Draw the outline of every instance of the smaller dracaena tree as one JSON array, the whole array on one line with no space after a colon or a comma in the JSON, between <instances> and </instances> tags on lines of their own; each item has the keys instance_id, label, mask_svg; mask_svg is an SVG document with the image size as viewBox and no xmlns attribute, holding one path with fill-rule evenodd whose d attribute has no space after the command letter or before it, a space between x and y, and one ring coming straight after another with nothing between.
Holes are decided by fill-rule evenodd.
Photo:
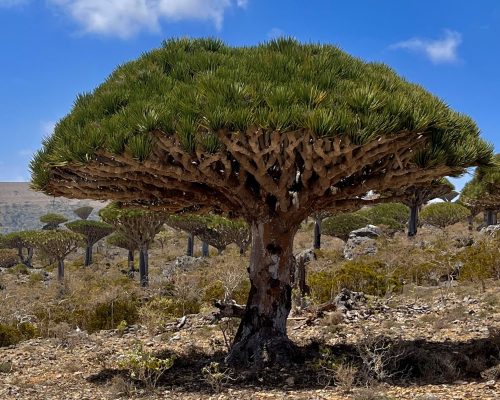
<instances>
[{"instance_id":1,"label":"smaller dracaena tree","mask_svg":"<svg viewBox=\"0 0 500 400\"><path fill-rule=\"evenodd\" d=\"M128 273L129 277L133 278L135 273L134 260L134 254L138 247L137 243L132 240L127 236L122 233L115 232L115 233L109 236L106 241L108 245L115 246L124 249L128 251L128 269L129 267Z\"/></svg>"},{"instance_id":2,"label":"smaller dracaena tree","mask_svg":"<svg viewBox=\"0 0 500 400\"><path fill-rule=\"evenodd\" d=\"M457 203L449 203L444 202L440 203L430 204L423 208L420 216L423 223L442 228L455 224L466 219L470 213L467 208Z\"/></svg>"},{"instance_id":3,"label":"smaller dracaena tree","mask_svg":"<svg viewBox=\"0 0 500 400\"><path fill-rule=\"evenodd\" d=\"M394 199L398 199L410 209L408 225L408 236L412 237L417 234L418 224L418 215L423 205L427 204L431 200L438 198L445 197L454 191L454 185L445 178L441 178L433 181L428 184L411 186L405 189L393 191L392 195Z\"/></svg>"},{"instance_id":4,"label":"smaller dracaena tree","mask_svg":"<svg viewBox=\"0 0 500 400\"><path fill-rule=\"evenodd\" d=\"M247 223L241 220L233 220L216 215L211 214L205 215L183 214L170 216L167 221L168 225L174 228L183 230L198 237L204 242L216 248L219 254L231 243L235 243L240 249L240 253L243 254L249 244L250 238L250 231Z\"/></svg>"},{"instance_id":5,"label":"smaller dracaena tree","mask_svg":"<svg viewBox=\"0 0 500 400\"><path fill-rule=\"evenodd\" d=\"M149 248L156 235L162 228L165 223L167 216L165 213L158 211L153 211L137 208L123 208L120 203L111 203L99 212L100 217L107 223L114 226L117 232L122 234L129 240L135 243L140 253L139 265L140 281L142 286L147 286L149 281L149 267L148 256Z\"/></svg>"},{"instance_id":6,"label":"smaller dracaena tree","mask_svg":"<svg viewBox=\"0 0 500 400\"><path fill-rule=\"evenodd\" d=\"M327 211L322 211L315 213L313 216L314 220L313 237L313 248L318 249L322 248L321 247L321 239L322 227L322 223L325 218L333 216L332 215L332 213Z\"/></svg>"},{"instance_id":7,"label":"smaller dracaena tree","mask_svg":"<svg viewBox=\"0 0 500 400\"><path fill-rule=\"evenodd\" d=\"M490 166L478 167L475 172L472 180L467 183L463 189L460 196L460 202L471 210L471 215L469 219L469 228L472 229L472 221L474 216L481 212L485 213L485 222L487 226L497 224L497 213L500 208L500 154L495 155L495 163Z\"/></svg>"},{"instance_id":8,"label":"smaller dracaena tree","mask_svg":"<svg viewBox=\"0 0 500 400\"><path fill-rule=\"evenodd\" d=\"M33 250L33 246L30 240L30 238L33 232L31 231L22 231L20 232L16 232L5 235L2 239L3 245L5 248L16 249L19 258L21 262L29 268L32 268Z\"/></svg>"},{"instance_id":9,"label":"smaller dracaena tree","mask_svg":"<svg viewBox=\"0 0 500 400\"><path fill-rule=\"evenodd\" d=\"M33 245L40 253L45 255L52 259L58 260L58 280L61 281L64 279L64 260L69 254L73 252L85 242L85 239L79 234L69 231L47 230L49 231L39 231L31 233L29 239Z\"/></svg>"},{"instance_id":10,"label":"smaller dracaena tree","mask_svg":"<svg viewBox=\"0 0 500 400\"><path fill-rule=\"evenodd\" d=\"M62 224L68 221L68 219L64 216L59 214L53 213L49 213L40 217L40 222L44 224L44 225L42 229L45 230L54 230L59 228L61 224Z\"/></svg>"},{"instance_id":11,"label":"smaller dracaena tree","mask_svg":"<svg viewBox=\"0 0 500 400\"><path fill-rule=\"evenodd\" d=\"M87 220L93 210L93 207L89 206L83 206L78 208L73 211L76 216L83 220Z\"/></svg>"},{"instance_id":12,"label":"smaller dracaena tree","mask_svg":"<svg viewBox=\"0 0 500 400\"><path fill-rule=\"evenodd\" d=\"M98 242L98 241L112 233L114 230L113 226L103 222L98 221L84 220L80 220L76 221L73 221L66 224L67 228L76 233L81 234L85 238L86 246L85 262L84 265L89 267L92 263L93 245Z\"/></svg>"}]
</instances>

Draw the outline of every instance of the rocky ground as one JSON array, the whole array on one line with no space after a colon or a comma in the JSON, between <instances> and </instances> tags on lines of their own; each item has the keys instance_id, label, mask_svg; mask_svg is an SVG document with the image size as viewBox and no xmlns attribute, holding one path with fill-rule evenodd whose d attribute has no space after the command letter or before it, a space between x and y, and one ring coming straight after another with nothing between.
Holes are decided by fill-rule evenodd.
<instances>
[{"instance_id":1,"label":"rocky ground","mask_svg":"<svg viewBox=\"0 0 500 400\"><path fill-rule=\"evenodd\" d=\"M484 291L474 286L422 288L416 287L407 288L403 294L385 300L369 298L346 308L342 307L317 315L315 310L296 311L289 322L290 337L306 352L314 353L303 365L251 375L222 369L219 375L201 372L212 362L220 362L226 349L223 332L230 337L234 324L214 324L209 313L188 316L183 325L176 320L160 334L152 334L144 327L136 325L123 330L103 331L89 335L84 332L73 331L52 339L34 339L0 350L0 399L73 399L88 400L124 397L135 399L414 399L426 400L457 399L498 399L500 391L500 369L498 365L500 341L500 295L496 282L490 281ZM353 352L360 351L362 344L381 336L392 339L407 356L406 362L422 363L428 358L440 363L439 372L433 376L413 375L385 379L386 383L370 384L368 388L357 387L351 390L345 379L333 387L333 372L313 359L325 348L330 348L337 358L349 358ZM152 353L175 354L177 358L154 390L130 383L122 364L130 350L139 344ZM408 366L414 371L418 364Z\"/></svg>"}]
</instances>

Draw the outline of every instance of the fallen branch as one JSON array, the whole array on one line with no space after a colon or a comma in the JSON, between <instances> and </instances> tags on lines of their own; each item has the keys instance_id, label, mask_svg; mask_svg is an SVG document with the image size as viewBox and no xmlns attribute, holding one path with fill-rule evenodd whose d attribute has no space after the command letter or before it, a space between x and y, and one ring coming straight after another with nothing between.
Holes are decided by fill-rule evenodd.
<instances>
[{"instance_id":1,"label":"fallen branch","mask_svg":"<svg viewBox=\"0 0 500 400\"><path fill-rule=\"evenodd\" d=\"M236 304L234 301L226 302L226 303L220 300L217 300L213 303L214 307L219 308L219 312L213 314L216 321L226 317L229 318L233 317L236 318L242 318L245 312L246 307L241 305Z\"/></svg>"}]
</instances>

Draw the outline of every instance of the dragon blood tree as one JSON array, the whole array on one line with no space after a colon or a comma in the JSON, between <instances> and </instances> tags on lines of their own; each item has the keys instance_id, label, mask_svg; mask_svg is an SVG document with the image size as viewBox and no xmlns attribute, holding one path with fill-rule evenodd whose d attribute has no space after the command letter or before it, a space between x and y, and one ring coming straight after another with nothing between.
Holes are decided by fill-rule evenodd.
<instances>
[{"instance_id":1,"label":"dragon blood tree","mask_svg":"<svg viewBox=\"0 0 500 400\"><path fill-rule=\"evenodd\" d=\"M128 269L129 267L128 273L129 277L133 278L135 273L134 260L134 254L138 247L136 243L128 237L121 233L114 233L108 237L106 241L109 245L118 247L124 249L128 251Z\"/></svg>"},{"instance_id":2,"label":"dragon blood tree","mask_svg":"<svg viewBox=\"0 0 500 400\"><path fill-rule=\"evenodd\" d=\"M33 254L33 246L30 238L33 234L34 231L23 231L19 232L15 232L7 234L2 237L2 241L3 247L17 250L17 252L20 262L25 265L29 268L33 268L32 264Z\"/></svg>"},{"instance_id":3,"label":"dragon blood tree","mask_svg":"<svg viewBox=\"0 0 500 400\"><path fill-rule=\"evenodd\" d=\"M497 213L500 208L500 154L495 155L495 163L490 166L482 166L477 168L471 181L468 182L463 189L460 196L460 202L471 210L471 216L469 220L470 229L472 229L472 218L480 212L484 212L485 216L485 222L487 226L497 224Z\"/></svg>"},{"instance_id":4,"label":"dragon blood tree","mask_svg":"<svg viewBox=\"0 0 500 400\"><path fill-rule=\"evenodd\" d=\"M68 229L74 232L82 235L85 239L85 247L86 249L84 266L90 266L92 263L93 247L98 241L112 233L114 230L113 226L103 222L98 221L86 220L79 220L70 222L65 225Z\"/></svg>"},{"instance_id":5,"label":"dragon blood tree","mask_svg":"<svg viewBox=\"0 0 500 400\"><path fill-rule=\"evenodd\" d=\"M64 279L64 260L69 254L73 252L85 242L83 237L79 234L69 231L48 230L44 231L35 231L30 233L29 238L33 246L41 253L49 257L49 258L57 260L58 266L58 280L61 281Z\"/></svg>"},{"instance_id":6,"label":"dragon blood tree","mask_svg":"<svg viewBox=\"0 0 500 400\"><path fill-rule=\"evenodd\" d=\"M148 254L150 245L154 242L154 238L162 228L165 223L167 217L166 213L137 208L124 208L118 203L111 203L98 212L103 221L113 226L118 233L122 235L134 244L139 250L139 265L140 281L142 286L147 286L149 279L149 269Z\"/></svg>"},{"instance_id":7,"label":"dragon blood tree","mask_svg":"<svg viewBox=\"0 0 500 400\"><path fill-rule=\"evenodd\" d=\"M217 248L219 255L231 243L237 244L240 249L240 253L244 253L249 243L249 238L250 234L248 225L242 220L225 218L221 216L211 214L205 215L201 215L185 213L181 215L171 215L167 220L167 225L173 228L183 230L191 234L200 238L202 242Z\"/></svg>"},{"instance_id":8,"label":"dragon blood tree","mask_svg":"<svg viewBox=\"0 0 500 400\"><path fill-rule=\"evenodd\" d=\"M403 80L385 65L363 62L330 45L302 44L290 39L278 39L258 46L230 47L213 39L168 40L162 46L119 68L94 92L78 96L71 113L59 122L31 163L33 187L50 195L76 198L115 199L127 204L159 209L174 213L186 211L225 213L230 217L240 216L251 226L252 240L249 271L251 286L246 308L228 358L233 363L287 362L295 348L287 337L286 323L291 307L291 273L293 266L293 240L302 220L320 210L349 210L362 206L366 192L427 184L443 176L462 174L466 167L491 163L492 147L481 140L478 129L471 119L456 112L419 86Z\"/></svg>"},{"instance_id":9,"label":"dragon blood tree","mask_svg":"<svg viewBox=\"0 0 500 400\"><path fill-rule=\"evenodd\" d=\"M408 225L408 236L412 237L417 234L418 224L418 214L423 205L434 199L446 196L454 191L454 185L445 178L440 178L423 185L416 185L393 191L392 195L394 199L399 199L399 201L409 207L410 211Z\"/></svg>"},{"instance_id":10,"label":"dragon blood tree","mask_svg":"<svg viewBox=\"0 0 500 400\"><path fill-rule=\"evenodd\" d=\"M89 206L83 206L73 210L73 213L77 216L82 220L87 220L93 210L93 207Z\"/></svg>"},{"instance_id":11,"label":"dragon blood tree","mask_svg":"<svg viewBox=\"0 0 500 400\"><path fill-rule=\"evenodd\" d=\"M55 230L59 228L61 223L62 224L68 221L68 220L65 216L55 213L51 213L43 215L39 218L39 221L45 225L41 228L44 230Z\"/></svg>"}]
</instances>

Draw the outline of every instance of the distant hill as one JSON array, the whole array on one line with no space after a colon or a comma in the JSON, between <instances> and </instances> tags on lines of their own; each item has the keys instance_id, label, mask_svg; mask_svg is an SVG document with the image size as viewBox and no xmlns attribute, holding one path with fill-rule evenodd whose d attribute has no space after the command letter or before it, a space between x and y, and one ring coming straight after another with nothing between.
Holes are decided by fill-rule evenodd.
<instances>
[{"instance_id":1,"label":"distant hill","mask_svg":"<svg viewBox=\"0 0 500 400\"><path fill-rule=\"evenodd\" d=\"M63 197L54 198L38 192L33 191L29 187L29 183L22 183L0 182L0 233L7 233L21 230L34 229L39 229L43 226L39 221L40 216L49 213L57 213L65 215L71 220L78 218L72 213L76 208L87 205L94 207L94 210L90 218L93 219L97 218L97 211L103 207L106 203L90 200L78 200L62 198Z\"/></svg>"}]
</instances>

